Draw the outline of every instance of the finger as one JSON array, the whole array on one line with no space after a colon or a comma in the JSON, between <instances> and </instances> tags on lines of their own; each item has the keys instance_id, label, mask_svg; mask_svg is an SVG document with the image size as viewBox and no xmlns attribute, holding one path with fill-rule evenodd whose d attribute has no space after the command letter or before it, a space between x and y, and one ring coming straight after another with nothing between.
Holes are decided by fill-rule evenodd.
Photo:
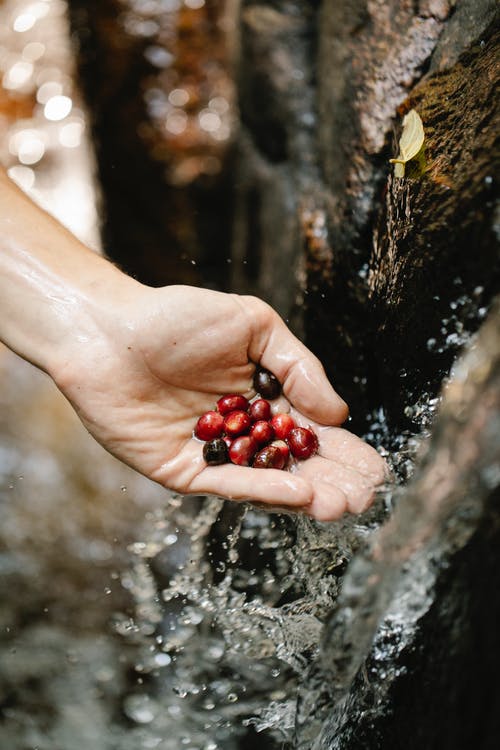
<instances>
[{"instance_id":1,"label":"finger","mask_svg":"<svg viewBox=\"0 0 500 750\"><path fill-rule=\"evenodd\" d=\"M357 436L345 429L337 427L326 427L310 420L297 410L292 408L289 412L297 424L304 427L312 427L318 436L319 444L319 455L341 463L354 469L367 477L376 485L380 484L389 478L390 473L387 463L374 448Z\"/></svg>"},{"instance_id":2,"label":"finger","mask_svg":"<svg viewBox=\"0 0 500 750\"><path fill-rule=\"evenodd\" d=\"M323 424L339 425L345 421L348 415L348 406L335 391L329 382L320 361L294 336L276 312L256 298L246 298L245 306L253 313L253 334L249 350L249 357L254 361L273 372L281 383L286 396L293 405L307 416Z\"/></svg>"},{"instance_id":3,"label":"finger","mask_svg":"<svg viewBox=\"0 0 500 750\"><path fill-rule=\"evenodd\" d=\"M315 456L300 464L299 473L301 477L311 482L314 488L320 483L327 483L331 485L334 495L339 488L345 494L347 510L352 513L361 513L372 503L375 496L375 486L370 480L352 469L341 464L321 457Z\"/></svg>"},{"instance_id":4,"label":"finger","mask_svg":"<svg viewBox=\"0 0 500 750\"><path fill-rule=\"evenodd\" d=\"M314 494L312 503L307 507L306 512L310 517L322 522L339 520L347 510L347 498L342 489L322 480L317 480L314 484Z\"/></svg>"},{"instance_id":5,"label":"finger","mask_svg":"<svg viewBox=\"0 0 500 750\"><path fill-rule=\"evenodd\" d=\"M234 500L253 501L260 502L270 506L279 506L299 510L311 504L313 497L313 490L311 484L305 479L281 470L269 469L257 469L226 464L222 466L208 466L189 483L188 491L196 493L210 493Z\"/></svg>"},{"instance_id":6,"label":"finger","mask_svg":"<svg viewBox=\"0 0 500 750\"><path fill-rule=\"evenodd\" d=\"M386 463L376 450L355 435L343 429L333 427L328 429L323 429L319 436L320 441L319 454L323 457L345 465L355 470L369 479L375 485L382 484L388 475L388 468Z\"/></svg>"},{"instance_id":7,"label":"finger","mask_svg":"<svg viewBox=\"0 0 500 750\"><path fill-rule=\"evenodd\" d=\"M301 508L311 503L313 496L313 488L308 480L285 471L269 469L257 469L229 464L208 467L203 458L201 445L198 441L190 439L173 458L164 464L150 477L164 486L182 493L209 493L235 500L259 501L273 506L277 505L288 506L293 509Z\"/></svg>"},{"instance_id":8,"label":"finger","mask_svg":"<svg viewBox=\"0 0 500 750\"><path fill-rule=\"evenodd\" d=\"M331 426L326 426L313 419L305 415L300 411L292 407L290 410L290 414L294 419L297 425L303 427L310 427L319 435L331 428Z\"/></svg>"}]
</instances>

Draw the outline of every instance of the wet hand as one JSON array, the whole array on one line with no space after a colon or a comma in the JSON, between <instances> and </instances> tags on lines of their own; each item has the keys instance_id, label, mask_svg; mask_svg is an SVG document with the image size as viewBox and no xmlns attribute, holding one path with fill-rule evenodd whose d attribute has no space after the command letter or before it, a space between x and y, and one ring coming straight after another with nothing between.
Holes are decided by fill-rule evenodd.
<instances>
[{"instance_id":1,"label":"wet hand","mask_svg":"<svg viewBox=\"0 0 500 750\"><path fill-rule=\"evenodd\" d=\"M101 321L100 334L84 348L76 346L73 359L55 379L90 432L107 450L148 477L179 493L212 493L229 499L253 501L268 506L304 512L321 521L338 519L346 511L359 513L371 504L376 486L384 480L385 463L375 450L340 426L348 416L347 406L331 387L317 358L293 336L279 316L269 306L257 299L180 286L152 289L138 285L132 299ZM291 472L229 465L207 466L202 458L202 444L192 437L197 417L212 407L222 394L237 392L251 398L253 374L257 363L272 371L283 385L282 409L289 410L300 425L313 426L320 440L319 454L301 463Z\"/></svg>"}]
</instances>

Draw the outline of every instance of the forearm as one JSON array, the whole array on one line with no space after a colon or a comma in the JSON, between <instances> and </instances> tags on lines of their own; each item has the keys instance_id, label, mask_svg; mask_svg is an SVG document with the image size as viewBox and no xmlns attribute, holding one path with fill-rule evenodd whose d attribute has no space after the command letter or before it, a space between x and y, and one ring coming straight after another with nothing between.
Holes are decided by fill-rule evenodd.
<instances>
[{"instance_id":1,"label":"forearm","mask_svg":"<svg viewBox=\"0 0 500 750\"><path fill-rule=\"evenodd\" d=\"M100 335L103 318L134 292L134 286L140 286L107 261L87 248L53 218L24 195L0 168L0 340L23 357L53 375L65 366L65 361L75 349Z\"/></svg>"}]
</instances>

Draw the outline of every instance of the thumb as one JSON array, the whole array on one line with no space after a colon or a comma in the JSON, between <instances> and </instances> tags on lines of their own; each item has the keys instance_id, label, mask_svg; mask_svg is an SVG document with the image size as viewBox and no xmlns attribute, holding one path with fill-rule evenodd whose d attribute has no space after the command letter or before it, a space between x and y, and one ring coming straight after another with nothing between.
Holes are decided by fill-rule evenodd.
<instances>
[{"instance_id":1,"label":"thumb","mask_svg":"<svg viewBox=\"0 0 500 750\"><path fill-rule=\"evenodd\" d=\"M282 384L284 394L294 407L307 417L322 424L331 425L340 425L348 418L348 406L332 387L327 378L323 366L316 356L294 336L277 313L269 306L257 298L247 297L244 304L252 316L252 335L249 350L250 359L272 372Z\"/></svg>"}]
</instances>

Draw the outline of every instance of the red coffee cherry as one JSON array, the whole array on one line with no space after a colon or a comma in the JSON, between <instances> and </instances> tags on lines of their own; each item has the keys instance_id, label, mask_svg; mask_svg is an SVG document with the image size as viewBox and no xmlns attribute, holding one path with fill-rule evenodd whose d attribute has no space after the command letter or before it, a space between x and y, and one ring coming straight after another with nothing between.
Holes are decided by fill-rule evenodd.
<instances>
[{"instance_id":1,"label":"red coffee cherry","mask_svg":"<svg viewBox=\"0 0 500 750\"><path fill-rule=\"evenodd\" d=\"M281 440L285 440L292 429L296 427L296 424L293 418L287 413L279 413L272 417L270 423L273 427L276 438Z\"/></svg>"},{"instance_id":2,"label":"red coffee cherry","mask_svg":"<svg viewBox=\"0 0 500 750\"><path fill-rule=\"evenodd\" d=\"M249 404L248 400L244 396L236 394L228 394L220 398L217 402L217 408L220 414L225 415L238 410L247 411Z\"/></svg>"},{"instance_id":3,"label":"red coffee cherry","mask_svg":"<svg viewBox=\"0 0 500 750\"><path fill-rule=\"evenodd\" d=\"M253 383L255 391L261 395L265 399L274 400L281 394L281 385L275 376L269 371L263 368L257 368L254 375Z\"/></svg>"},{"instance_id":4,"label":"red coffee cherry","mask_svg":"<svg viewBox=\"0 0 500 750\"><path fill-rule=\"evenodd\" d=\"M232 463L244 466L249 466L258 448L257 442L251 436L243 436L241 437L237 437L232 443L229 449L229 457Z\"/></svg>"},{"instance_id":5,"label":"red coffee cherry","mask_svg":"<svg viewBox=\"0 0 500 750\"><path fill-rule=\"evenodd\" d=\"M208 465L220 465L228 462L229 458L228 447L224 439L218 438L205 443L203 447L203 455L204 459Z\"/></svg>"},{"instance_id":6,"label":"red coffee cherry","mask_svg":"<svg viewBox=\"0 0 500 750\"><path fill-rule=\"evenodd\" d=\"M215 411L208 411L199 418L194 431L196 437L205 441L221 437L224 430L224 419L221 414Z\"/></svg>"},{"instance_id":7,"label":"red coffee cherry","mask_svg":"<svg viewBox=\"0 0 500 750\"><path fill-rule=\"evenodd\" d=\"M252 465L255 468L266 468L283 469L286 462L280 449L276 446L268 445L257 453L254 458Z\"/></svg>"},{"instance_id":8,"label":"red coffee cherry","mask_svg":"<svg viewBox=\"0 0 500 750\"><path fill-rule=\"evenodd\" d=\"M234 411L227 415L224 420L224 429L227 435L231 437L235 437L247 433L251 425L251 417L244 411Z\"/></svg>"},{"instance_id":9,"label":"red coffee cherry","mask_svg":"<svg viewBox=\"0 0 500 750\"><path fill-rule=\"evenodd\" d=\"M283 456L286 465L290 455L290 450L286 442L282 440L276 440L271 442L269 446L278 448L281 452Z\"/></svg>"},{"instance_id":10,"label":"red coffee cherry","mask_svg":"<svg viewBox=\"0 0 500 750\"><path fill-rule=\"evenodd\" d=\"M271 404L267 400L263 399L257 399L251 403L249 407L248 412L253 422L264 420L269 420L271 417Z\"/></svg>"},{"instance_id":11,"label":"red coffee cherry","mask_svg":"<svg viewBox=\"0 0 500 750\"><path fill-rule=\"evenodd\" d=\"M298 459L306 459L315 454L318 449L318 439L315 433L309 428L296 427L289 432L287 439L288 445L293 456Z\"/></svg>"},{"instance_id":12,"label":"red coffee cherry","mask_svg":"<svg viewBox=\"0 0 500 750\"><path fill-rule=\"evenodd\" d=\"M250 436L254 438L259 445L264 445L268 443L272 440L274 436L274 432L272 426L268 421L260 420L253 424L250 430Z\"/></svg>"}]
</instances>

